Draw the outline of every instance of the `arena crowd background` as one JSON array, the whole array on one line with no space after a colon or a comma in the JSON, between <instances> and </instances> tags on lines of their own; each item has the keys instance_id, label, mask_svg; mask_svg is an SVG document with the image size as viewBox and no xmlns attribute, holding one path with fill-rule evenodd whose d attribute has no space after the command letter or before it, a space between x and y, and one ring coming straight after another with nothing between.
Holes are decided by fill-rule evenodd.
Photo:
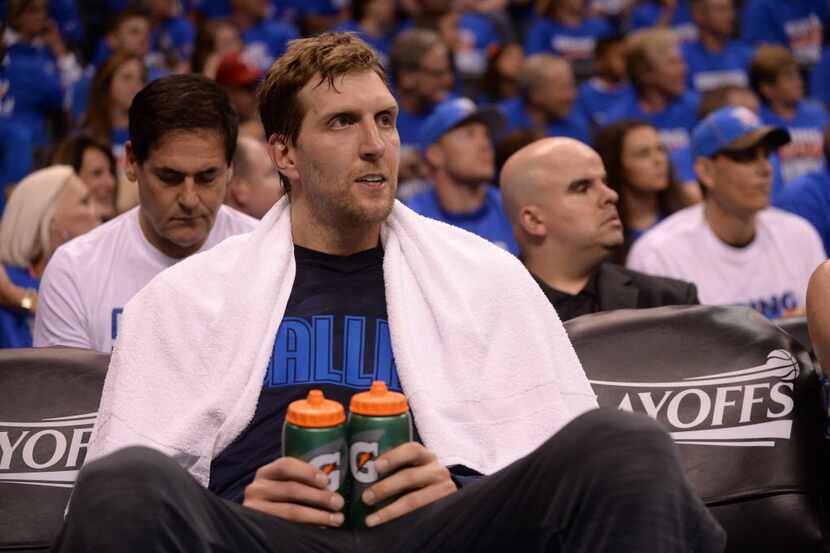
<instances>
[{"instance_id":1,"label":"arena crowd background","mask_svg":"<svg viewBox=\"0 0 830 553\"><path fill-rule=\"evenodd\" d=\"M405 200L429 188L429 172L422 156L421 125L443 99L466 97L480 105L497 105L507 122L494 137L497 170L514 151L543 136L569 136L594 145L607 165L610 185L620 193L619 207L626 230L626 247L671 212L702 200L689 149L690 133L702 116L726 105L746 106L766 124L787 127L793 141L773 156L772 202L809 218L829 247L820 201L807 200L812 213L784 193L803 179L827 178L824 145L830 99L829 5L826 0L357 0L50 0L2 0L0 6L4 17L0 86L0 209L20 181L37 170L53 164L72 165L89 193L78 196L91 210L77 215L75 235L134 207L138 201L135 186L124 178L124 146L128 138L127 115L132 98L148 82L168 74L194 72L215 80L226 90L241 119L241 135L257 141L266 140L257 114L256 87L263 74L292 39L331 30L355 31L381 54L400 105L398 127L403 147L400 195ZM622 144L607 127L632 118L653 124L672 166L668 179L650 185L620 174L611 161L622 156ZM10 280L20 289L36 289L38 268L4 253L2 259ZM770 317L787 315L786 305L758 307Z\"/></svg>"}]
</instances>

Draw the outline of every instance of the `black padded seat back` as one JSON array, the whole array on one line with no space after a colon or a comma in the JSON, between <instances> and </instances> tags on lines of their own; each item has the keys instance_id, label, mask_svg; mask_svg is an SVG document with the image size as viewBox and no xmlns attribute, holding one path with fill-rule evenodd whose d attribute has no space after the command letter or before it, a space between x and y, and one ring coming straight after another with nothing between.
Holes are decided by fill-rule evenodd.
<instances>
[{"instance_id":1,"label":"black padded seat back","mask_svg":"<svg viewBox=\"0 0 830 553\"><path fill-rule=\"evenodd\" d=\"M729 534L728 551L775 552L824 552L826 530L820 504L822 484L820 462L823 449L823 413L820 386L809 356L796 340L752 309L740 307L696 306L617 311L579 317L566 323L567 330L601 405L650 414L672 434L691 484Z\"/></svg>"},{"instance_id":2,"label":"black padded seat back","mask_svg":"<svg viewBox=\"0 0 830 553\"><path fill-rule=\"evenodd\" d=\"M83 463L96 415L109 359L108 354L68 348L0 349L0 551L32 551L47 550L59 530L76 475Z\"/></svg>"},{"instance_id":3,"label":"black padded seat back","mask_svg":"<svg viewBox=\"0 0 830 553\"><path fill-rule=\"evenodd\" d=\"M794 316L775 319L772 321L798 341L804 349L812 354L812 344L809 335L807 320L807 316Z\"/></svg>"}]
</instances>

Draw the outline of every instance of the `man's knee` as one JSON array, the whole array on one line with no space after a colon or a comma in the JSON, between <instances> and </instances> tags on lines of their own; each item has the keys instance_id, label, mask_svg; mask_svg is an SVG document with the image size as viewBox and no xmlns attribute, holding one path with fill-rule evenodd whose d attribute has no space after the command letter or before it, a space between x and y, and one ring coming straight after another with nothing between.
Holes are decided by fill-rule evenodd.
<instances>
[{"instance_id":1,"label":"man's knee","mask_svg":"<svg viewBox=\"0 0 830 553\"><path fill-rule=\"evenodd\" d=\"M655 421L649 417L608 408L601 408L586 412L573 420L542 446L540 453L544 456L561 458L564 454L574 462L585 464L597 464L610 470L630 463L655 466L659 469L665 466L667 460L677 461L676 449L668 433Z\"/></svg>"},{"instance_id":2,"label":"man's knee","mask_svg":"<svg viewBox=\"0 0 830 553\"><path fill-rule=\"evenodd\" d=\"M105 511L111 516L118 512L129 512L135 507L146 509L158 504L162 497L181 479L190 477L172 459L157 451L144 447L128 447L89 463L80 472L70 503L70 508L73 513L89 511L91 515Z\"/></svg>"}]
</instances>

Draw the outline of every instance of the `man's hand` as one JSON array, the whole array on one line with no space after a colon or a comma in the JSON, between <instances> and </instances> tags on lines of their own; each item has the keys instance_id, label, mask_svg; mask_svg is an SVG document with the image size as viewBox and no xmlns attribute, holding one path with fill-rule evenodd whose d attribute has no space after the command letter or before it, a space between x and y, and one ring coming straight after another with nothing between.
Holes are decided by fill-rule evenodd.
<instances>
[{"instance_id":1,"label":"man's hand","mask_svg":"<svg viewBox=\"0 0 830 553\"><path fill-rule=\"evenodd\" d=\"M404 494L391 504L368 516L365 522L369 528L397 518L457 491L457 487L451 478L449 470L438 462L435 454L419 443L409 442L386 452L375 460L375 468L380 476L395 473L381 479L363 492L362 499L364 503L371 506L393 496Z\"/></svg>"},{"instance_id":2,"label":"man's hand","mask_svg":"<svg viewBox=\"0 0 830 553\"><path fill-rule=\"evenodd\" d=\"M254 481L245 488L244 506L270 514L291 521L330 527L340 527L344 521L344 515L340 511L344 505L344 499L340 494L326 490L330 477L313 466L296 458L282 457L257 469Z\"/></svg>"}]
</instances>

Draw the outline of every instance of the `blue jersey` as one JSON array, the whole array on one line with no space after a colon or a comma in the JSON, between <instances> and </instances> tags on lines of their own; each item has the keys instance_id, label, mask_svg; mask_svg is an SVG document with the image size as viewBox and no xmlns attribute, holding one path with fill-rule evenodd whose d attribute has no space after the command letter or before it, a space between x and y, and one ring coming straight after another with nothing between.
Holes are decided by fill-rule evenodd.
<instances>
[{"instance_id":1,"label":"blue jersey","mask_svg":"<svg viewBox=\"0 0 830 553\"><path fill-rule=\"evenodd\" d=\"M678 0L677 5L670 23L671 28L680 40L684 42L696 40L698 36L697 29L692 20L688 0ZM662 7L660 1L648 0L639 4L633 11L631 17L631 25L634 30L649 28L656 26L661 12Z\"/></svg>"},{"instance_id":2,"label":"blue jersey","mask_svg":"<svg viewBox=\"0 0 830 553\"><path fill-rule=\"evenodd\" d=\"M571 27L563 25L547 17L538 17L533 20L525 41L525 51L527 55L538 53L552 53L560 56L570 61L586 61L592 58L597 40L611 34L613 30L609 24L604 20L596 18L585 19L579 27Z\"/></svg>"},{"instance_id":3,"label":"blue jersey","mask_svg":"<svg viewBox=\"0 0 830 553\"><path fill-rule=\"evenodd\" d=\"M30 173L32 168L32 150L31 137L29 129L21 125L15 123L9 119L0 117L0 215L5 207L6 196L5 190L8 185L17 183Z\"/></svg>"},{"instance_id":4,"label":"blue jersey","mask_svg":"<svg viewBox=\"0 0 830 553\"><path fill-rule=\"evenodd\" d=\"M812 64L818 61L821 51L823 27L828 23L828 4L826 0L749 0L744 7L741 19L741 33L743 40L752 45L767 43L774 43L789 47L798 61L804 64Z\"/></svg>"},{"instance_id":5,"label":"blue jersey","mask_svg":"<svg viewBox=\"0 0 830 553\"><path fill-rule=\"evenodd\" d=\"M436 192L431 188L416 195L406 202L407 206L421 215L456 226L473 233L518 256L518 247L512 232L512 228L503 209L500 191L493 187L489 187L484 202L480 208L470 213L449 213L441 207Z\"/></svg>"},{"instance_id":6,"label":"blue jersey","mask_svg":"<svg viewBox=\"0 0 830 553\"><path fill-rule=\"evenodd\" d=\"M566 118L549 124L544 130L548 136L561 136L570 137L585 143L590 143L590 124L585 115L575 106ZM497 104L506 118L507 124L506 133L521 129L531 129L535 127L528 113L523 98L513 98L501 102Z\"/></svg>"},{"instance_id":7,"label":"blue jersey","mask_svg":"<svg viewBox=\"0 0 830 553\"><path fill-rule=\"evenodd\" d=\"M79 13L75 0L49 0L49 12L51 17L57 22L60 34L65 41L76 46L80 46L84 42L85 36L84 26Z\"/></svg>"},{"instance_id":8,"label":"blue jersey","mask_svg":"<svg viewBox=\"0 0 830 553\"><path fill-rule=\"evenodd\" d=\"M46 145L49 141L47 129L47 116L51 113L62 112L64 93L56 61L48 49L21 43L16 43L7 48L6 55L0 64L0 116L9 118L14 122L29 129L33 146Z\"/></svg>"},{"instance_id":9,"label":"blue jersey","mask_svg":"<svg viewBox=\"0 0 830 553\"><path fill-rule=\"evenodd\" d=\"M300 37L297 29L288 23L263 20L256 25L248 29L241 34L244 45L244 56L247 61L266 72L273 62L285 52L289 41Z\"/></svg>"},{"instance_id":10,"label":"blue jersey","mask_svg":"<svg viewBox=\"0 0 830 553\"><path fill-rule=\"evenodd\" d=\"M608 124L623 119L637 119L646 121L657 129L663 143L670 151L688 146L691 132L697 122L696 114L699 101L699 95L689 91L674 100L667 108L662 111L654 113L648 113L643 110L635 94L625 98L609 109L607 117Z\"/></svg>"},{"instance_id":11,"label":"blue jersey","mask_svg":"<svg viewBox=\"0 0 830 553\"><path fill-rule=\"evenodd\" d=\"M830 173L826 166L817 171L805 174L795 179L774 201L775 206L789 211L806 219L814 226L821 238L826 252L830 257Z\"/></svg>"},{"instance_id":12,"label":"blue jersey","mask_svg":"<svg viewBox=\"0 0 830 553\"><path fill-rule=\"evenodd\" d=\"M760 117L764 124L778 126L787 128L791 136L791 142L779 149L782 165L782 169L785 182L790 182L799 176L818 169L824 162L823 147L823 137L828 121L828 113L822 105L815 101L805 100L800 103L793 118L785 119L773 112L765 104L761 108Z\"/></svg>"},{"instance_id":13,"label":"blue jersey","mask_svg":"<svg viewBox=\"0 0 830 553\"><path fill-rule=\"evenodd\" d=\"M744 87L748 86L748 70L753 54L752 49L739 41L729 41L721 52L715 52L709 51L701 41L683 44L682 51L688 70L689 88L701 93L710 90L728 85Z\"/></svg>"},{"instance_id":14,"label":"blue jersey","mask_svg":"<svg viewBox=\"0 0 830 553\"><path fill-rule=\"evenodd\" d=\"M0 348L25 348L32 347L32 329L34 322L34 315L21 310L0 307ZM16 286L23 288L29 288L38 289L40 280L32 276L28 269L5 265L4 267L9 278Z\"/></svg>"},{"instance_id":15,"label":"blue jersey","mask_svg":"<svg viewBox=\"0 0 830 553\"><path fill-rule=\"evenodd\" d=\"M810 97L823 103L827 106L830 106L830 47L826 47L823 52L821 58L818 63L813 69L811 74L809 83Z\"/></svg>"},{"instance_id":16,"label":"blue jersey","mask_svg":"<svg viewBox=\"0 0 830 553\"><path fill-rule=\"evenodd\" d=\"M597 78L593 78L581 84L578 90L577 103L578 108L594 126L600 126L604 124L609 110L613 105L634 94L632 86L628 83L615 86L610 86Z\"/></svg>"}]
</instances>

